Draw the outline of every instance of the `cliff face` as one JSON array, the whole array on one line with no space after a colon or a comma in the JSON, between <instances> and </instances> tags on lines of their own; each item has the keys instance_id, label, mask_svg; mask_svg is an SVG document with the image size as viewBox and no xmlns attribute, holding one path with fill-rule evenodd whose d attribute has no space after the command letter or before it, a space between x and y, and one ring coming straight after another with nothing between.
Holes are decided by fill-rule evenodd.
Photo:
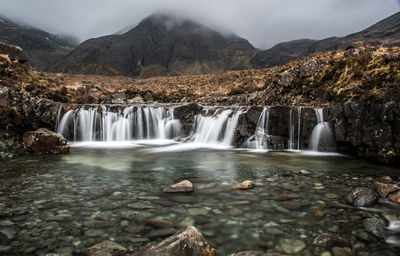
<instances>
[{"instance_id":1,"label":"cliff face","mask_svg":"<svg viewBox=\"0 0 400 256\"><path fill-rule=\"evenodd\" d=\"M143 76L142 77L165 75L198 74L218 73L230 70L250 68L249 60L255 51L251 44L246 40L233 35L224 35L189 20L180 20L176 18L162 15L153 15L143 20L138 26L121 35L114 35L88 40L77 47L67 58L66 62L60 64L58 69L64 72L111 75Z\"/></svg>"}]
</instances>

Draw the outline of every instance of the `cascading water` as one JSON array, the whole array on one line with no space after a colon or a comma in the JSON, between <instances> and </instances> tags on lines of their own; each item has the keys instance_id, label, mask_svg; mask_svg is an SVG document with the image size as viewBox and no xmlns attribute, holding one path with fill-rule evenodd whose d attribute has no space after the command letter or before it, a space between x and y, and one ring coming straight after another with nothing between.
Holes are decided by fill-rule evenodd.
<instances>
[{"instance_id":1,"label":"cascading water","mask_svg":"<svg viewBox=\"0 0 400 256\"><path fill-rule=\"evenodd\" d=\"M295 116L295 110L291 109L290 108L289 119L289 134L288 149L292 151L301 149L301 107L297 108L297 129L296 129ZM296 137L296 131L297 130L297 140Z\"/></svg>"},{"instance_id":2,"label":"cascading water","mask_svg":"<svg viewBox=\"0 0 400 256\"><path fill-rule=\"evenodd\" d=\"M298 129L297 134L298 138L297 139L297 150L300 150L301 148L301 119L302 111L302 107L300 107L296 110L298 110L298 126L297 131Z\"/></svg>"},{"instance_id":3,"label":"cascading water","mask_svg":"<svg viewBox=\"0 0 400 256\"><path fill-rule=\"evenodd\" d=\"M263 110L260 115L255 132L255 134L248 139L245 143L245 147L259 150L262 149L269 149L268 146L268 139L269 137L268 132L270 108L268 107L264 107Z\"/></svg>"},{"instance_id":4,"label":"cascading water","mask_svg":"<svg viewBox=\"0 0 400 256\"><path fill-rule=\"evenodd\" d=\"M294 112L292 109L290 109L289 114L289 134L288 149L290 150L294 150L296 145L295 140L295 126L294 119L295 121Z\"/></svg>"},{"instance_id":5,"label":"cascading water","mask_svg":"<svg viewBox=\"0 0 400 256\"><path fill-rule=\"evenodd\" d=\"M310 145L312 151L321 151L330 152L335 151L336 145L335 147L335 142L332 130L327 122L324 122L323 109L315 109L318 124L315 126L312 132L311 141Z\"/></svg>"},{"instance_id":6,"label":"cascading water","mask_svg":"<svg viewBox=\"0 0 400 256\"><path fill-rule=\"evenodd\" d=\"M57 131L65 136L67 139L75 141L122 141L150 139L172 139L182 135L182 128L179 120L174 119L173 113L173 109L167 110L161 107L127 107L113 112L110 107L102 106L96 106L94 107L82 107L79 109L69 111L64 114L61 119L57 121L58 124Z\"/></svg>"},{"instance_id":7,"label":"cascading water","mask_svg":"<svg viewBox=\"0 0 400 256\"><path fill-rule=\"evenodd\" d=\"M218 111L211 116L207 116L197 115L195 121L195 130L192 136L192 141L196 143L219 144L225 145L229 146L233 144L233 140L236 127L238 122L239 116L242 112L241 110L232 110L227 110Z\"/></svg>"}]
</instances>

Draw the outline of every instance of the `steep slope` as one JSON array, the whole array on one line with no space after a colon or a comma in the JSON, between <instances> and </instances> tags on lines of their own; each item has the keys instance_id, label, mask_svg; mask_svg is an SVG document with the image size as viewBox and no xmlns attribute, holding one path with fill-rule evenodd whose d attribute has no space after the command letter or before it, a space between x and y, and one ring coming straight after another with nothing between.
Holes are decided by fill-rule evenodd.
<instances>
[{"instance_id":1,"label":"steep slope","mask_svg":"<svg viewBox=\"0 0 400 256\"><path fill-rule=\"evenodd\" d=\"M68 73L81 73L111 75L146 76L192 74L218 73L230 70L250 68L249 60L256 51L248 41L233 35L224 35L189 20L180 20L174 17L162 15L153 15L143 20L137 27L121 35L114 35L87 40L76 48L68 57L66 62L59 64L59 70Z\"/></svg>"},{"instance_id":2,"label":"steep slope","mask_svg":"<svg viewBox=\"0 0 400 256\"><path fill-rule=\"evenodd\" d=\"M334 37L318 41L314 40L299 40L291 41L279 44L267 50L259 52L251 59L251 64L253 68L259 68L283 65L297 58L308 55L312 53L330 50L334 50L343 49L351 45L354 46L365 44L379 45L381 44L391 46L400 45L400 12L399 12L391 16L360 32L352 34L342 38Z\"/></svg>"},{"instance_id":3,"label":"steep slope","mask_svg":"<svg viewBox=\"0 0 400 256\"><path fill-rule=\"evenodd\" d=\"M22 48L29 58L28 64L41 70L46 70L48 69L57 62L64 58L72 49L74 47L74 43L61 37L47 33L47 32L33 28L25 27L15 23L3 17L0 17L0 42L18 46Z\"/></svg>"}]
</instances>

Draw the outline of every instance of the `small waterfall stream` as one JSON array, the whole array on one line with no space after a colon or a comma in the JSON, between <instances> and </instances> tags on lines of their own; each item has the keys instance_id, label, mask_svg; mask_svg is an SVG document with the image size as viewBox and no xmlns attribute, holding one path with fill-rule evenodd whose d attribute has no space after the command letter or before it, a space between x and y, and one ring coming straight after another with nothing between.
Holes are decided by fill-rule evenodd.
<instances>
[{"instance_id":1,"label":"small waterfall stream","mask_svg":"<svg viewBox=\"0 0 400 256\"><path fill-rule=\"evenodd\" d=\"M332 152L336 150L335 141L333 133L328 123L324 122L323 109L315 109L318 124L315 126L312 132L310 146L311 150L314 151Z\"/></svg>"},{"instance_id":2,"label":"small waterfall stream","mask_svg":"<svg viewBox=\"0 0 400 256\"><path fill-rule=\"evenodd\" d=\"M121 109L113 110L109 107L103 106L95 106L93 107L84 107L66 112L58 123L57 131L69 140L78 141L122 141L150 139L172 139L182 135L182 128L179 120L174 119L173 109L167 109L160 107L136 107L132 106Z\"/></svg>"},{"instance_id":3,"label":"small waterfall stream","mask_svg":"<svg viewBox=\"0 0 400 256\"><path fill-rule=\"evenodd\" d=\"M197 115L195 118L195 128L194 132L192 136L192 141L196 143L221 144L224 145L229 146L233 144L235 130L238 122L239 116L242 112L241 110L235 110L229 109L227 110L218 110L211 116L207 116Z\"/></svg>"},{"instance_id":4,"label":"small waterfall stream","mask_svg":"<svg viewBox=\"0 0 400 256\"><path fill-rule=\"evenodd\" d=\"M269 122L270 108L268 107L264 107L262 112L261 113L256 127L255 134L248 139L245 143L245 147L248 148L256 149L257 150L264 149L268 150L269 149L268 144L268 139L269 135L268 134Z\"/></svg>"}]
</instances>

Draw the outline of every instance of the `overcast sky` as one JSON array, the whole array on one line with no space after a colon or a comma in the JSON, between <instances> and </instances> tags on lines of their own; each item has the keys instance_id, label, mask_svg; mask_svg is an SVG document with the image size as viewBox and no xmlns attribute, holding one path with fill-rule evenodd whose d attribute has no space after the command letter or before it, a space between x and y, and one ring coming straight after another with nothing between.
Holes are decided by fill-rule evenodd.
<instances>
[{"instance_id":1,"label":"overcast sky","mask_svg":"<svg viewBox=\"0 0 400 256\"><path fill-rule=\"evenodd\" d=\"M332 36L343 36L363 29L382 19L400 11L400 0L141 0L0 0L0 14L20 22L48 31L77 37L81 41L91 38L114 33L124 28L137 24L140 20L153 13L158 12L171 13L191 18L212 28L226 31L227 30L247 39L255 46L259 48L268 48L279 42L304 38L320 39Z\"/></svg>"}]
</instances>

